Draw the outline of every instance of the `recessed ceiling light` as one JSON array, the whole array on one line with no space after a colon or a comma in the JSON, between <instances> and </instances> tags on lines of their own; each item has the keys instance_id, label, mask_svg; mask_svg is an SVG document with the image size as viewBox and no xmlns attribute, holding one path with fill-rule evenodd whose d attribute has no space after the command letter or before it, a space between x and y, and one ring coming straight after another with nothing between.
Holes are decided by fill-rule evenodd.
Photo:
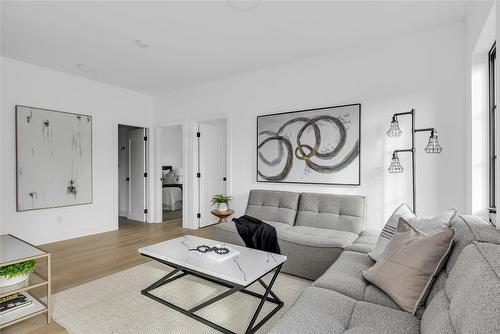
<instances>
[{"instance_id":1,"label":"recessed ceiling light","mask_svg":"<svg viewBox=\"0 0 500 334\"><path fill-rule=\"evenodd\" d=\"M146 49L147 48L149 48L149 43L147 41L143 40L137 40L136 43L138 47Z\"/></svg>"},{"instance_id":2,"label":"recessed ceiling light","mask_svg":"<svg viewBox=\"0 0 500 334\"><path fill-rule=\"evenodd\" d=\"M91 66L87 64L85 64L81 63L83 64L76 64L75 67L82 71L89 72L91 72L96 71L94 70L96 69Z\"/></svg>"}]
</instances>

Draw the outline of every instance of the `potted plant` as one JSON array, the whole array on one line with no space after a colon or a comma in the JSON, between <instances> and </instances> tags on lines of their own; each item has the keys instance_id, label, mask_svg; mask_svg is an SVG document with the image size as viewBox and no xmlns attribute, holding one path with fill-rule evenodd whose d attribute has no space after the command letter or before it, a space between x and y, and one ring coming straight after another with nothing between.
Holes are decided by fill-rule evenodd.
<instances>
[{"instance_id":1,"label":"potted plant","mask_svg":"<svg viewBox=\"0 0 500 334\"><path fill-rule=\"evenodd\" d=\"M213 196L211 203L211 205L215 205L217 206L216 210L219 211L223 212L228 210L228 203L233 199L231 198L233 197L220 194L217 194Z\"/></svg>"},{"instance_id":2,"label":"potted plant","mask_svg":"<svg viewBox=\"0 0 500 334\"><path fill-rule=\"evenodd\" d=\"M36 264L36 260L31 260L0 267L0 287L12 285L20 283L28 279L29 275L35 270Z\"/></svg>"}]
</instances>

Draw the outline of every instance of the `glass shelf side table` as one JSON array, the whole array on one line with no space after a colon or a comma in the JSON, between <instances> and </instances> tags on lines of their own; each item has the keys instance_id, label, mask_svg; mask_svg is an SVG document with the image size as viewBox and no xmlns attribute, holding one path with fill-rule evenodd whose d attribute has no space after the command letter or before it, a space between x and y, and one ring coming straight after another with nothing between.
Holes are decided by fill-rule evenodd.
<instances>
[{"instance_id":1,"label":"glass shelf side table","mask_svg":"<svg viewBox=\"0 0 500 334\"><path fill-rule=\"evenodd\" d=\"M3 287L0 287L0 298L17 293L24 293L31 300L31 304L5 313L0 315L0 329L25 320L40 314L46 314L47 323L51 322L51 259L51 254L42 250L41 249L10 234L0 235L0 267L14 264L30 260L36 260L38 268L45 269L43 274L37 270L29 275L28 279L20 283ZM35 295L33 290L46 288L46 294L45 298Z\"/></svg>"}]
</instances>

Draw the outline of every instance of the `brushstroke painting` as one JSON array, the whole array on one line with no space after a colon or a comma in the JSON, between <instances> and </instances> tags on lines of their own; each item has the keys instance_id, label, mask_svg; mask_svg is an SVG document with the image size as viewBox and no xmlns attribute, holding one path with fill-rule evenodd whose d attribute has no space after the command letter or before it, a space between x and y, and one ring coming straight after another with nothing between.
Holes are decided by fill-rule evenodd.
<instances>
[{"instance_id":1,"label":"brushstroke painting","mask_svg":"<svg viewBox=\"0 0 500 334\"><path fill-rule=\"evenodd\" d=\"M17 211L22 211L76 205L92 203L92 116L55 111L22 106L16 106L16 144L17 166Z\"/></svg>"},{"instance_id":2,"label":"brushstroke painting","mask_svg":"<svg viewBox=\"0 0 500 334\"><path fill-rule=\"evenodd\" d=\"M360 185L360 122L361 104L356 104L322 108L268 115L258 116L257 121L257 181L262 182L279 182L321 184Z\"/></svg>"}]
</instances>

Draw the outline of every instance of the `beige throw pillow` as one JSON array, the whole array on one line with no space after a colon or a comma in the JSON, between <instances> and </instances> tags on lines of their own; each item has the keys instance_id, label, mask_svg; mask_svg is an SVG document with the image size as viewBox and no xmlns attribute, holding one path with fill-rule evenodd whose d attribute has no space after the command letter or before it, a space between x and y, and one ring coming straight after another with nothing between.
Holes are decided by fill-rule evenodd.
<instances>
[{"instance_id":1,"label":"beige throw pillow","mask_svg":"<svg viewBox=\"0 0 500 334\"><path fill-rule=\"evenodd\" d=\"M365 279L377 286L385 292L404 310L414 314L420 304L424 302L433 279L439 272L451 248L454 238L454 229L441 230L431 235L426 234L416 229L400 217L395 234L374 266L363 272Z\"/></svg>"}]
</instances>

